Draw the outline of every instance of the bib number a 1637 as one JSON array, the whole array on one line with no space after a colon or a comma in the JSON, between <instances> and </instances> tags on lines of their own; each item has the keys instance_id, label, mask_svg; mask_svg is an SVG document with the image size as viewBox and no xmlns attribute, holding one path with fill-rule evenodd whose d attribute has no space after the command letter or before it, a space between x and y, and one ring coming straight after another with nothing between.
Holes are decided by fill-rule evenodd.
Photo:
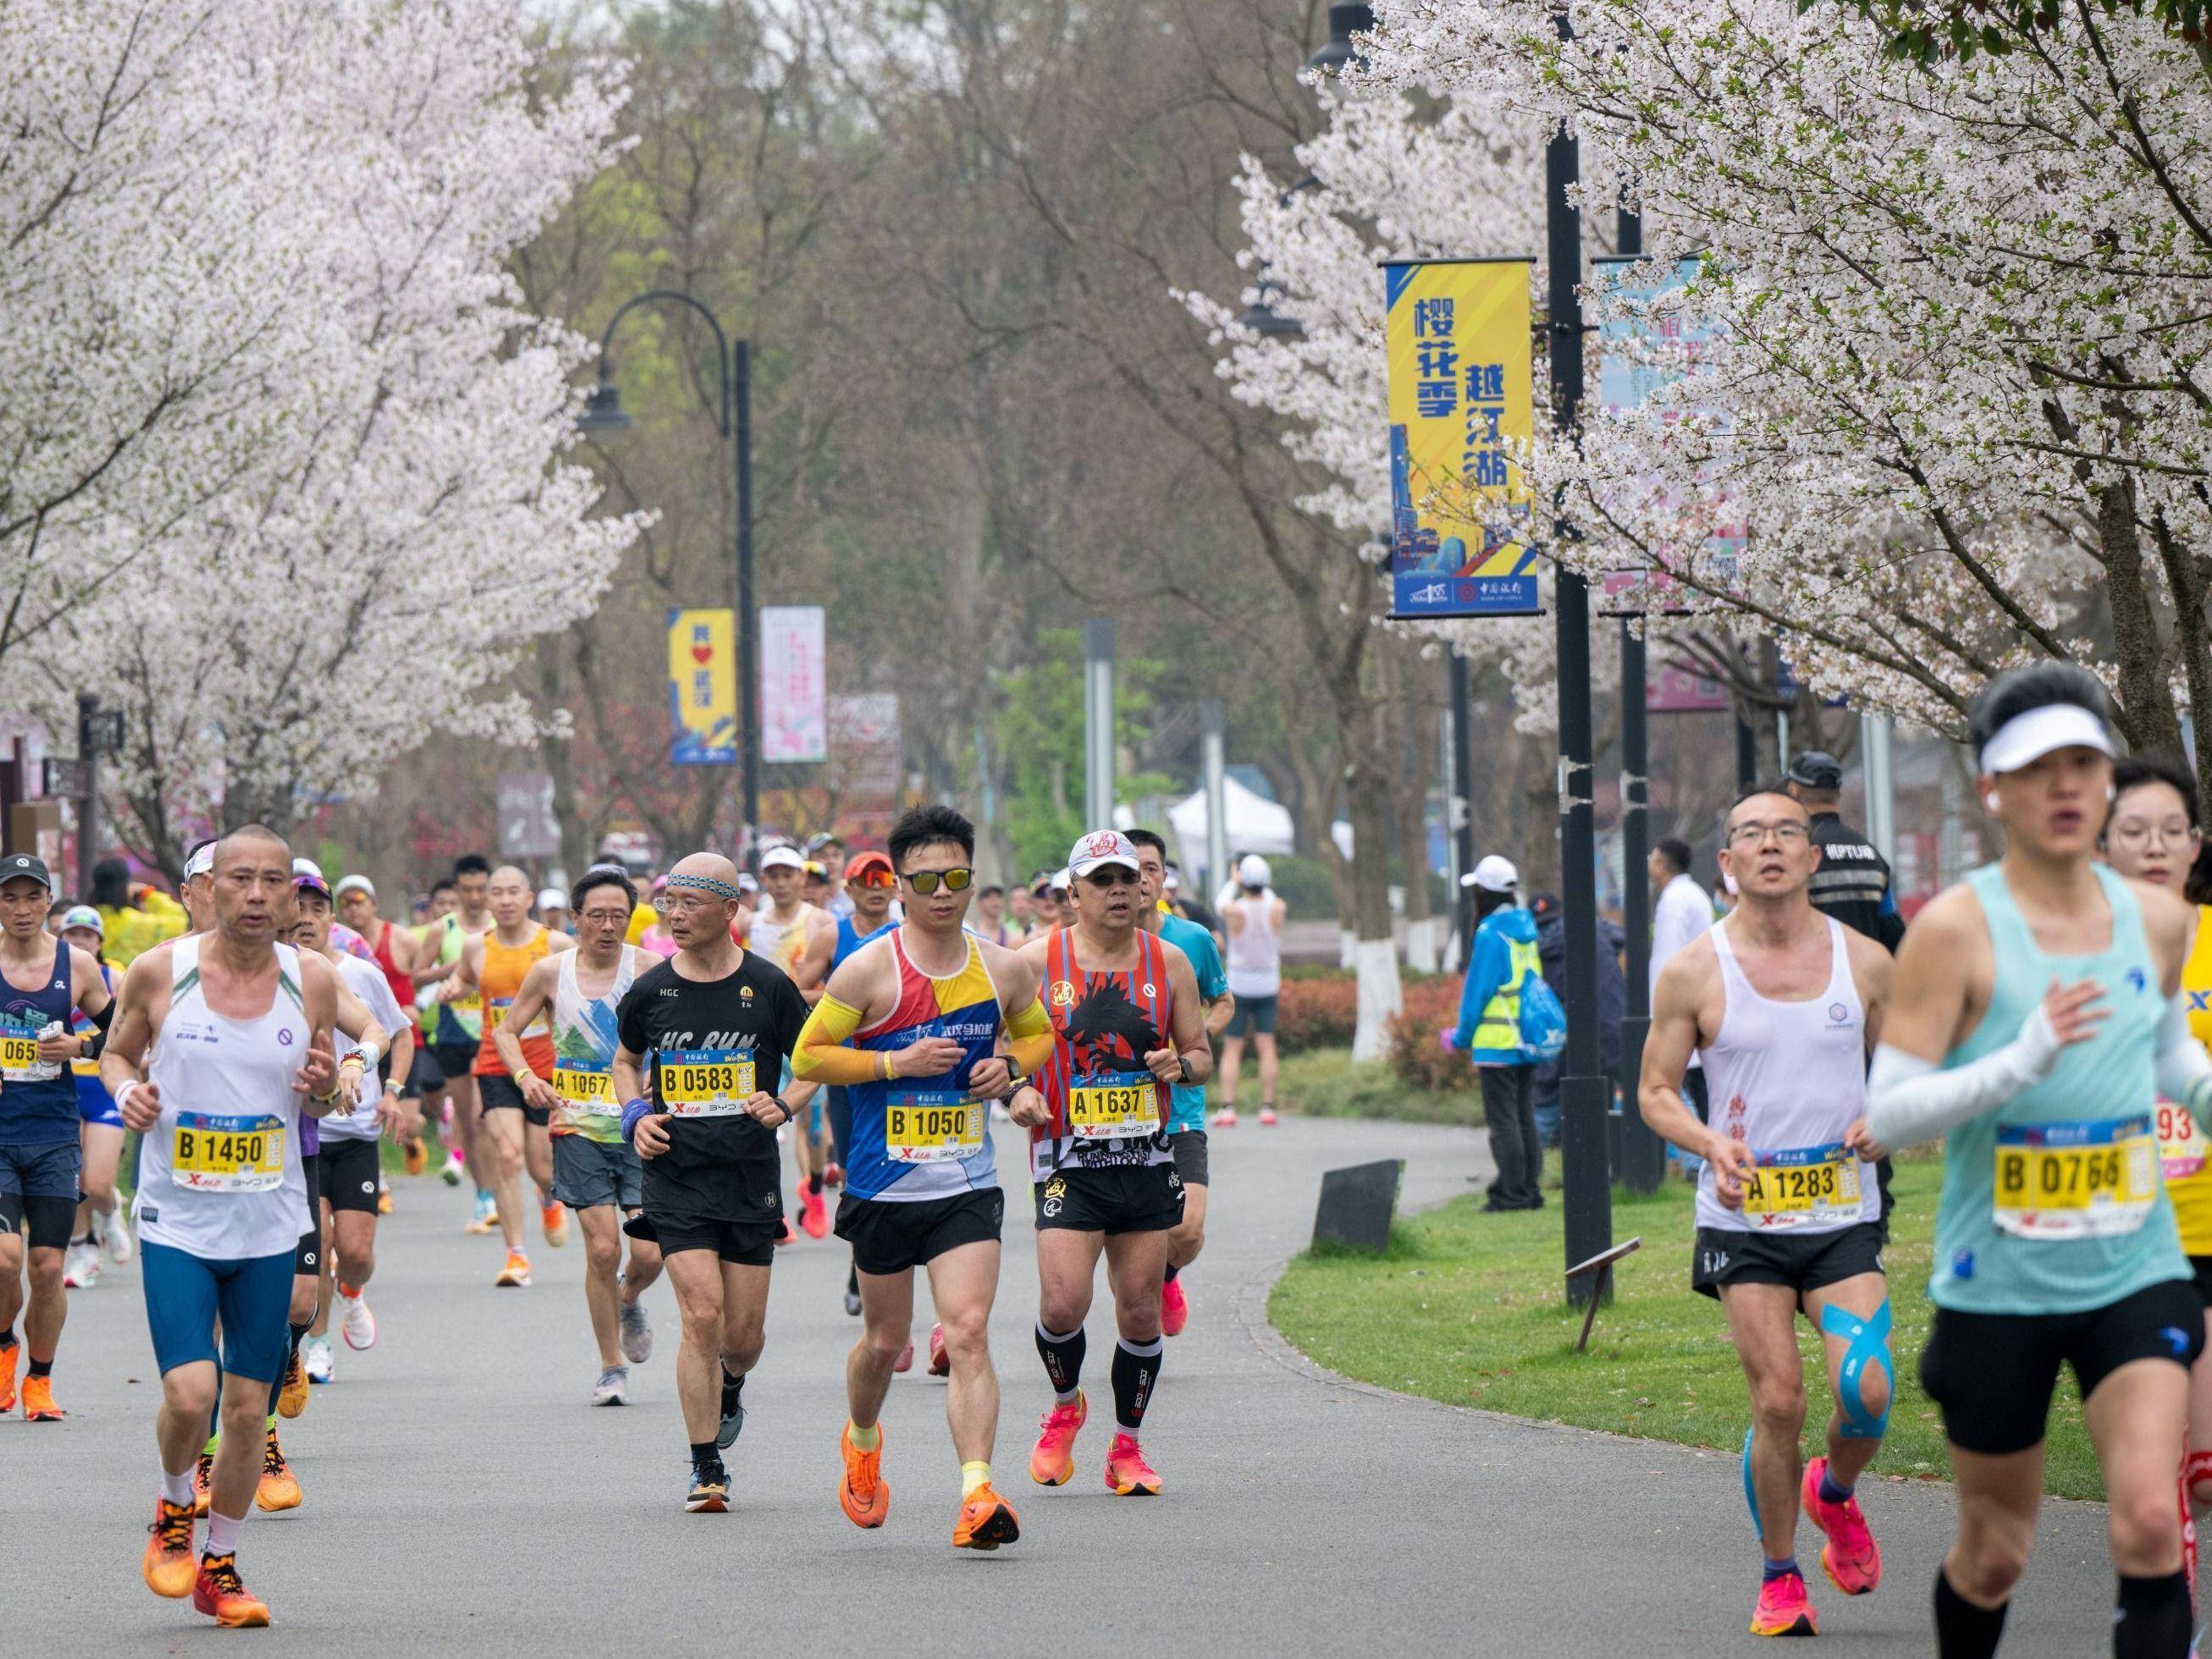
<instances>
[{"instance_id":1,"label":"bib number a 1637","mask_svg":"<svg viewBox=\"0 0 2212 1659\"><path fill-rule=\"evenodd\" d=\"M1088 1139L1114 1139L1151 1136L1159 1130L1158 1085L1149 1072L1097 1074L1070 1081L1067 1091L1067 1120L1070 1129L1079 1137Z\"/></svg>"}]
</instances>

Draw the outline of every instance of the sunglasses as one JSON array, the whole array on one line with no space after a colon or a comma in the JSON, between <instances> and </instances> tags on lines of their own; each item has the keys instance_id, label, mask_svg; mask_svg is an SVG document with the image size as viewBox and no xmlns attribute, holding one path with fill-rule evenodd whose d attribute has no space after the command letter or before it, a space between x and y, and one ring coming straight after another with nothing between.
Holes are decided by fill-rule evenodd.
<instances>
[{"instance_id":1,"label":"sunglasses","mask_svg":"<svg viewBox=\"0 0 2212 1659\"><path fill-rule=\"evenodd\" d=\"M848 872L848 882L861 887L889 889L896 886L897 878L892 872L879 866L871 866L856 875Z\"/></svg>"},{"instance_id":2,"label":"sunglasses","mask_svg":"<svg viewBox=\"0 0 2212 1659\"><path fill-rule=\"evenodd\" d=\"M1108 866L1086 874L1082 879L1089 885L1103 890L1125 886L1137 886L1142 884L1139 873L1120 866Z\"/></svg>"},{"instance_id":3,"label":"sunglasses","mask_svg":"<svg viewBox=\"0 0 2212 1659\"><path fill-rule=\"evenodd\" d=\"M918 894L925 896L934 894L941 885L947 891L956 892L966 890L973 879L973 869L966 866L957 866L942 872L927 871L909 873L904 878Z\"/></svg>"}]
</instances>

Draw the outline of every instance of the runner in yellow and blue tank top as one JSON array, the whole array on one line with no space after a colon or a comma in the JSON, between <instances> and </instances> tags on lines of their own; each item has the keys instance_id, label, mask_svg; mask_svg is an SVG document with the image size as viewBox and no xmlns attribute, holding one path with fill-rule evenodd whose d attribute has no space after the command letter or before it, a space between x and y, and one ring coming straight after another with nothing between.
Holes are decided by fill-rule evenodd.
<instances>
[{"instance_id":1,"label":"runner in yellow and blue tank top","mask_svg":"<svg viewBox=\"0 0 2212 1659\"><path fill-rule=\"evenodd\" d=\"M846 1470L838 1495L847 1516L862 1528L881 1527L889 1509L878 1414L896 1360L910 1338L914 1268L927 1267L951 1365L946 1411L963 1479L953 1545L989 1550L1018 1537L1018 1519L989 1483L999 1395L986 1334L997 1282L1004 1201L990 1143L987 1103L1047 1059L1053 1042L1032 970L1012 952L963 930L972 892L974 827L951 808L934 806L908 811L890 832L889 854L906 913L902 927L859 947L834 973L793 1054L799 1077L844 1087L850 1115L845 1189L835 1224L854 1248L866 1325L848 1368L849 1419L840 1442Z\"/></svg>"},{"instance_id":2,"label":"runner in yellow and blue tank top","mask_svg":"<svg viewBox=\"0 0 2212 1659\"><path fill-rule=\"evenodd\" d=\"M97 1283L104 1245L106 1258L121 1266L135 1254L126 1214L118 1200L118 1175L126 1138L122 1119L99 1075L97 1026L81 1009L73 1011L71 1028L81 1050L70 1063L77 1095L82 1156L76 1226L66 1259L64 1285L72 1290ZM112 995L115 971L102 956L104 923L99 909L88 904L70 907L59 918L58 938L98 962L102 982Z\"/></svg>"},{"instance_id":3,"label":"runner in yellow and blue tank top","mask_svg":"<svg viewBox=\"0 0 2212 1659\"><path fill-rule=\"evenodd\" d=\"M2212 1116L2212 1060L2191 1033L2180 981L2197 917L2177 896L2121 877L2094 858L2114 791L2107 696L2096 678L2073 665L2045 662L1997 677L1969 711L1984 803L2003 829L2004 856L1938 896L1914 919L1897 961L1888 1018L1869 1081L1868 1132L1886 1146L1948 1139L1929 1296L1936 1309L1920 1373L1953 1445L1960 1522L1934 1588L1937 1653L1993 1655L2036 1531L2048 1410L2060 1367L2074 1370L2110 1498L2108 1544L2118 1579L2112 1648L2118 1659L2181 1659L2192 1625L2172 1473L2205 1323L2160 1172L2154 1097L2181 1102L2203 1127Z\"/></svg>"}]
</instances>

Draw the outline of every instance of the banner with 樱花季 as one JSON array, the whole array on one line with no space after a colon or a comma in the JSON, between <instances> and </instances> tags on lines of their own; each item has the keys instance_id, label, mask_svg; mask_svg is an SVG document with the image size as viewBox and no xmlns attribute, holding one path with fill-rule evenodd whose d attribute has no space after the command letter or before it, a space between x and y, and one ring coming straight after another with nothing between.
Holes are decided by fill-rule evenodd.
<instances>
[{"instance_id":1,"label":"banner with \u6a31\u82b1\u5b63","mask_svg":"<svg viewBox=\"0 0 2212 1659\"><path fill-rule=\"evenodd\" d=\"M1391 544L1392 616L1400 619L1532 614L1538 611L1536 553L1527 545L1529 499L1522 453L1533 436L1530 259L1386 262L1386 341L1393 517Z\"/></svg>"},{"instance_id":2,"label":"banner with \u6a31\u82b1\u5b63","mask_svg":"<svg viewBox=\"0 0 2212 1659\"><path fill-rule=\"evenodd\" d=\"M668 627L669 684L672 729L671 762L676 765L735 765L738 758L738 744L733 611L719 609L670 610Z\"/></svg>"}]
</instances>

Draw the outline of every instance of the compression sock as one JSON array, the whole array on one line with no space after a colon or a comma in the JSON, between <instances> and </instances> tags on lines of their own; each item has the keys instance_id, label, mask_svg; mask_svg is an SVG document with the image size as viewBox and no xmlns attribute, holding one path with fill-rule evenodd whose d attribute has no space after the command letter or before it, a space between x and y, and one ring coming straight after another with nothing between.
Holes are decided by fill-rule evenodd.
<instances>
[{"instance_id":1,"label":"compression sock","mask_svg":"<svg viewBox=\"0 0 2212 1659\"><path fill-rule=\"evenodd\" d=\"M1036 1344L1060 1405L1071 1404L1077 1396L1086 1347L1085 1334L1079 1324L1074 1332L1064 1335L1048 1331L1040 1320L1036 1328Z\"/></svg>"},{"instance_id":2,"label":"compression sock","mask_svg":"<svg viewBox=\"0 0 2212 1659\"><path fill-rule=\"evenodd\" d=\"M807 1188L810 1194L818 1197L823 1190L824 1185L823 1178L821 1173L817 1171L808 1176Z\"/></svg>"},{"instance_id":3,"label":"compression sock","mask_svg":"<svg viewBox=\"0 0 2212 1659\"><path fill-rule=\"evenodd\" d=\"M2008 1602L1990 1610L1972 1606L1952 1587L1940 1563L1933 1595L1938 1659L1994 1659L2005 1623Z\"/></svg>"},{"instance_id":4,"label":"compression sock","mask_svg":"<svg viewBox=\"0 0 2212 1659\"><path fill-rule=\"evenodd\" d=\"M725 1364L720 1368L720 1416L726 1419L737 1414L741 1409L741 1397L745 1378L740 1376L733 1376Z\"/></svg>"},{"instance_id":5,"label":"compression sock","mask_svg":"<svg viewBox=\"0 0 2212 1659\"><path fill-rule=\"evenodd\" d=\"M720 1451L716 1443L711 1439L703 1443L692 1443L690 1447L692 1461L696 1469L720 1463Z\"/></svg>"},{"instance_id":6,"label":"compression sock","mask_svg":"<svg viewBox=\"0 0 2212 1659\"><path fill-rule=\"evenodd\" d=\"M27 1374L29 1378L50 1377L55 1362L52 1357L42 1360L34 1357L29 1359Z\"/></svg>"},{"instance_id":7,"label":"compression sock","mask_svg":"<svg viewBox=\"0 0 2212 1659\"><path fill-rule=\"evenodd\" d=\"M1139 1429L1157 1380L1164 1349L1164 1339L1155 1337L1149 1344L1133 1345L1126 1339L1118 1340L1110 1367L1117 1424L1122 1430L1134 1436Z\"/></svg>"},{"instance_id":8,"label":"compression sock","mask_svg":"<svg viewBox=\"0 0 2212 1659\"><path fill-rule=\"evenodd\" d=\"M2188 1652L2191 1633L2191 1607L2185 1573L2179 1571L2168 1575L2148 1577L2118 1576L2113 1630L2114 1659L2160 1659Z\"/></svg>"},{"instance_id":9,"label":"compression sock","mask_svg":"<svg viewBox=\"0 0 2212 1659\"><path fill-rule=\"evenodd\" d=\"M963 1496L964 1499L989 1480L991 1466L988 1461L972 1461L963 1463L961 1468Z\"/></svg>"},{"instance_id":10,"label":"compression sock","mask_svg":"<svg viewBox=\"0 0 2212 1659\"><path fill-rule=\"evenodd\" d=\"M1824 1503L1839 1505L1850 1500L1855 1490L1853 1486L1842 1485L1835 1481L1828 1469L1825 1468L1818 1484L1818 1495Z\"/></svg>"},{"instance_id":11,"label":"compression sock","mask_svg":"<svg viewBox=\"0 0 2212 1659\"><path fill-rule=\"evenodd\" d=\"M164 1469L161 1474L160 1491L164 1500L178 1507L191 1507L195 1502L193 1468L188 1467L184 1472L173 1474Z\"/></svg>"},{"instance_id":12,"label":"compression sock","mask_svg":"<svg viewBox=\"0 0 2212 1659\"><path fill-rule=\"evenodd\" d=\"M849 1418L846 1432L848 1440L853 1449L864 1453L878 1449L881 1443L880 1424L872 1425L864 1429L852 1424Z\"/></svg>"},{"instance_id":13,"label":"compression sock","mask_svg":"<svg viewBox=\"0 0 2212 1659\"><path fill-rule=\"evenodd\" d=\"M1763 1582L1770 1582L1781 1577L1802 1575L1797 1561L1794 1556L1778 1560L1763 1559Z\"/></svg>"},{"instance_id":14,"label":"compression sock","mask_svg":"<svg viewBox=\"0 0 2212 1659\"><path fill-rule=\"evenodd\" d=\"M1172 1282L1176 1280L1180 1270L1176 1265L1170 1263L1165 1269L1164 1278L1164 1282Z\"/></svg>"}]
</instances>

